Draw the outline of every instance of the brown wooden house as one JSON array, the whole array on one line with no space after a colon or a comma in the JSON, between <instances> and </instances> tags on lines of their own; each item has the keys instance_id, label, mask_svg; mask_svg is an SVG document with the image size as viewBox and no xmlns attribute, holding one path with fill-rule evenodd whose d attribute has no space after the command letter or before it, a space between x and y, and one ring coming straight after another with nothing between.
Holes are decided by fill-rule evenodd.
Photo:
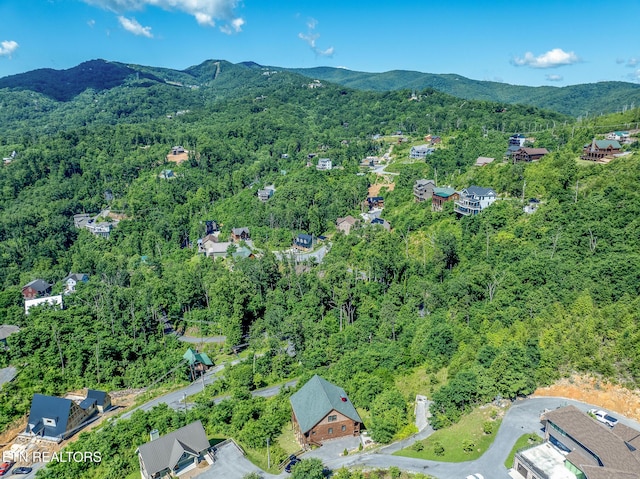
<instances>
[{"instance_id":1,"label":"brown wooden house","mask_svg":"<svg viewBox=\"0 0 640 479\"><path fill-rule=\"evenodd\" d=\"M249 229L248 227L244 227L240 228L233 228L232 231L231 237L233 242L238 242L242 240L246 240L250 238L250 234Z\"/></svg>"},{"instance_id":2,"label":"brown wooden house","mask_svg":"<svg viewBox=\"0 0 640 479\"><path fill-rule=\"evenodd\" d=\"M584 146L581 158L582 160L599 161L606 157L614 157L612 156L621 152L621 146L619 142L615 140L594 140L591 143Z\"/></svg>"},{"instance_id":3,"label":"brown wooden house","mask_svg":"<svg viewBox=\"0 0 640 479\"><path fill-rule=\"evenodd\" d=\"M529 162L536 161L540 159L544 156L550 152L545 148L534 148L522 147L513 153L512 157L515 163L519 161L525 162Z\"/></svg>"},{"instance_id":4,"label":"brown wooden house","mask_svg":"<svg viewBox=\"0 0 640 479\"><path fill-rule=\"evenodd\" d=\"M459 199L459 194L452 188L445 187L447 188L436 187L433 192L432 199L432 211L442 211L444 203L450 201L455 201Z\"/></svg>"},{"instance_id":5,"label":"brown wooden house","mask_svg":"<svg viewBox=\"0 0 640 479\"><path fill-rule=\"evenodd\" d=\"M362 428L362 421L355 408L348 398L344 390L320 377L316 374L298 391L290 397L292 409L292 421L297 440L303 447L311 445L320 445L327 440L350 436L359 436Z\"/></svg>"}]
</instances>

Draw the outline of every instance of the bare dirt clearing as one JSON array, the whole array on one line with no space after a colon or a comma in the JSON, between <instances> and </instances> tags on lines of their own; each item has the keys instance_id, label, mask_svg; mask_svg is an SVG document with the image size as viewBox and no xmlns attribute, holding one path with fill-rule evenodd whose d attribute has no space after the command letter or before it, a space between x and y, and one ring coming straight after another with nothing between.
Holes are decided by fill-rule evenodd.
<instances>
[{"instance_id":1,"label":"bare dirt clearing","mask_svg":"<svg viewBox=\"0 0 640 479\"><path fill-rule=\"evenodd\" d=\"M545 396L552 397L562 397L592 404L635 420L640 422L640 390L630 390L597 378L575 375L569 378L558 381L554 385L537 389L532 396L537 397Z\"/></svg>"}]
</instances>

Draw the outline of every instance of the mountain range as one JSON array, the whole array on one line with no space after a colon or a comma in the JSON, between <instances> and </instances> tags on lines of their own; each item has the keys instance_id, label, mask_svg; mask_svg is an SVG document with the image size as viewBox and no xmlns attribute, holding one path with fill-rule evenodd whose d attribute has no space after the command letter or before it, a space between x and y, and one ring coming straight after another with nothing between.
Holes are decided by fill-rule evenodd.
<instances>
[{"instance_id":1,"label":"mountain range","mask_svg":"<svg viewBox=\"0 0 640 479\"><path fill-rule=\"evenodd\" d=\"M269 83L275 83L284 77L288 82L314 79L334 83L350 89L378 91L407 90L418 92L425 89L434 89L460 98L514 104L522 104L551 110L577 117L585 117L615 112L640 105L640 85L626 82L604 82L557 87L549 86L534 87L513 85L498 82L474 80L453 74L432 74L413 71L398 70L381 73L369 73L329 67L305 68L284 68L260 65L254 62L231 63L220 60L208 60L198 65L182 70L119 63L102 60L92 60L66 70L40 69L20 74L0 78L0 102L3 88L12 91L33 91L58 102L69 102L88 89L99 92L125 86L150 87L160 84L194 89L205 88L216 98L236 95L240 90L243 94Z\"/></svg>"}]
</instances>

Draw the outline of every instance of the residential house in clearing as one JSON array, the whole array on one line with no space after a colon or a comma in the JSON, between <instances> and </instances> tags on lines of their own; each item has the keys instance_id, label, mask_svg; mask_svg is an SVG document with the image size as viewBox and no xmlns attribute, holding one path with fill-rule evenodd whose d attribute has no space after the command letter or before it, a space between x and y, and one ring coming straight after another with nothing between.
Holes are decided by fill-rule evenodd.
<instances>
[{"instance_id":1,"label":"residential house in clearing","mask_svg":"<svg viewBox=\"0 0 640 479\"><path fill-rule=\"evenodd\" d=\"M424 159L428 155L432 154L436 149L431 147L427 144L420 145L411 147L409 157L412 159Z\"/></svg>"},{"instance_id":2,"label":"residential house in clearing","mask_svg":"<svg viewBox=\"0 0 640 479\"><path fill-rule=\"evenodd\" d=\"M516 151L512 154L513 162L528 162L537 161L550 152L545 148L535 148L521 147Z\"/></svg>"},{"instance_id":3,"label":"residential house in clearing","mask_svg":"<svg viewBox=\"0 0 640 479\"><path fill-rule=\"evenodd\" d=\"M327 158L319 158L316 167L317 171L318 170L324 171L333 169L332 168L332 163L331 159Z\"/></svg>"},{"instance_id":4,"label":"residential house in clearing","mask_svg":"<svg viewBox=\"0 0 640 479\"><path fill-rule=\"evenodd\" d=\"M38 394L34 394L31 405L26 428L19 436L30 438L34 437L58 443L74 434L84 423L98 412L103 412L111 407L111 397L105 392L93 390L88 390L86 396L75 399L57 397Z\"/></svg>"},{"instance_id":5,"label":"residential house in clearing","mask_svg":"<svg viewBox=\"0 0 640 479\"><path fill-rule=\"evenodd\" d=\"M74 292L75 292L77 284L81 282L85 283L88 282L89 278L88 274L84 273L71 273L61 281L65 284L64 294L68 294Z\"/></svg>"},{"instance_id":6,"label":"residential house in clearing","mask_svg":"<svg viewBox=\"0 0 640 479\"><path fill-rule=\"evenodd\" d=\"M292 408L292 422L297 441L304 447L311 445L320 445L325 441L336 438L352 436L359 436L363 427L362 420L343 389L327 381L316 374L309 381L290 397L290 401Z\"/></svg>"},{"instance_id":7,"label":"residential house in clearing","mask_svg":"<svg viewBox=\"0 0 640 479\"><path fill-rule=\"evenodd\" d=\"M443 211L443 203L450 201L455 201L459 199L459 194L453 188L447 187L436 187L433 192L432 199L432 211Z\"/></svg>"},{"instance_id":8,"label":"residential house in clearing","mask_svg":"<svg viewBox=\"0 0 640 479\"><path fill-rule=\"evenodd\" d=\"M205 256L210 257L216 258L221 257L226 257L228 252L228 247L235 243L229 241L223 242L217 241L217 236L211 235L207 235L202 241L199 245L199 251L205 254Z\"/></svg>"},{"instance_id":9,"label":"residential house in clearing","mask_svg":"<svg viewBox=\"0 0 640 479\"><path fill-rule=\"evenodd\" d=\"M38 278L30 282L22 287L22 295L25 300L29 299L33 299L40 298L50 295L51 291L52 285L47 282L43 280Z\"/></svg>"},{"instance_id":10,"label":"residential house in clearing","mask_svg":"<svg viewBox=\"0 0 640 479\"><path fill-rule=\"evenodd\" d=\"M630 138L630 133L627 131L615 131L607 134L605 137L606 140L614 140L622 143L626 143Z\"/></svg>"},{"instance_id":11,"label":"residential house in clearing","mask_svg":"<svg viewBox=\"0 0 640 479\"><path fill-rule=\"evenodd\" d=\"M269 200L272 197L276 190L273 184L268 186L264 186L266 187L263 189L259 189L257 193L257 195L260 201L265 202Z\"/></svg>"},{"instance_id":12,"label":"residential house in clearing","mask_svg":"<svg viewBox=\"0 0 640 479\"><path fill-rule=\"evenodd\" d=\"M250 238L250 232L248 227L243 227L239 228L233 228L232 230L231 237L233 242L236 242L245 241Z\"/></svg>"},{"instance_id":13,"label":"residential house in clearing","mask_svg":"<svg viewBox=\"0 0 640 479\"><path fill-rule=\"evenodd\" d=\"M463 189L459 194L459 198L454 202L454 211L459 214L465 216L476 215L496 201L497 197L496 192L492 189L473 185Z\"/></svg>"},{"instance_id":14,"label":"residential house in clearing","mask_svg":"<svg viewBox=\"0 0 640 479\"><path fill-rule=\"evenodd\" d=\"M113 213L108 209L107 209L94 216L84 213L74 215L74 226L79 229L88 229L93 235L102 237L106 239L110 238L110 232L119 224L119 218L123 215L117 215ZM108 218L110 221L104 221L103 218Z\"/></svg>"},{"instance_id":15,"label":"residential house in clearing","mask_svg":"<svg viewBox=\"0 0 640 479\"><path fill-rule=\"evenodd\" d=\"M187 348L189 349L184 353L183 357L187 362L189 366L191 373L193 379L195 380L196 376L204 374L209 368L213 366L213 363L207 354L203 352L199 352L191 348Z\"/></svg>"},{"instance_id":16,"label":"residential house in clearing","mask_svg":"<svg viewBox=\"0 0 640 479\"><path fill-rule=\"evenodd\" d=\"M379 218L373 218L370 223L370 225L375 226L379 226L383 227L386 231L390 231L391 229L390 223L388 221L378 217Z\"/></svg>"},{"instance_id":17,"label":"residential house in clearing","mask_svg":"<svg viewBox=\"0 0 640 479\"><path fill-rule=\"evenodd\" d=\"M524 146L526 139L525 135L521 134L514 134L509 138L508 143L508 148L505 154L506 157L510 157L517 151Z\"/></svg>"},{"instance_id":18,"label":"residential house in clearing","mask_svg":"<svg viewBox=\"0 0 640 479\"><path fill-rule=\"evenodd\" d=\"M640 479L640 432L634 429L619 423L612 428L598 422L573 406L567 406L542 414L541 421L544 427L545 442L541 445L517 452L514 459L514 470L524 479L542 478L575 479Z\"/></svg>"},{"instance_id":19,"label":"residential house in clearing","mask_svg":"<svg viewBox=\"0 0 640 479\"><path fill-rule=\"evenodd\" d=\"M314 243L314 239L312 235L306 234L301 233L294 239L293 246L296 249L304 251L310 251L313 247Z\"/></svg>"},{"instance_id":20,"label":"residential house in clearing","mask_svg":"<svg viewBox=\"0 0 640 479\"><path fill-rule=\"evenodd\" d=\"M342 231L345 235L349 235L351 231L359 222L359 220L349 215L349 216L342 218L337 218L336 223L336 227L338 231Z\"/></svg>"},{"instance_id":21,"label":"residential house in clearing","mask_svg":"<svg viewBox=\"0 0 640 479\"><path fill-rule=\"evenodd\" d=\"M619 154L621 150L621 146L619 142L615 140L598 140L594 139L591 143L584 146L582 156L581 154L581 159L586 160L595 161L597 162L609 157L613 158L615 154Z\"/></svg>"},{"instance_id":22,"label":"residential house in clearing","mask_svg":"<svg viewBox=\"0 0 640 479\"><path fill-rule=\"evenodd\" d=\"M152 434L151 441L140 446L137 451L142 479L154 479L179 476L196 468L199 463L205 460L210 464L214 462L210 450L210 444L201 421L198 420L161 437L156 437L157 431Z\"/></svg>"},{"instance_id":23,"label":"residential house in clearing","mask_svg":"<svg viewBox=\"0 0 640 479\"><path fill-rule=\"evenodd\" d=\"M170 153L166 157L167 161L177 163L181 163L187 160L188 158L189 151L184 149L181 145L172 147Z\"/></svg>"},{"instance_id":24,"label":"residential house in clearing","mask_svg":"<svg viewBox=\"0 0 640 479\"><path fill-rule=\"evenodd\" d=\"M435 186L435 181L430 179L420 179L415 182L413 189L414 198L416 202L421 202L431 200Z\"/></svg>"}]
</instances>

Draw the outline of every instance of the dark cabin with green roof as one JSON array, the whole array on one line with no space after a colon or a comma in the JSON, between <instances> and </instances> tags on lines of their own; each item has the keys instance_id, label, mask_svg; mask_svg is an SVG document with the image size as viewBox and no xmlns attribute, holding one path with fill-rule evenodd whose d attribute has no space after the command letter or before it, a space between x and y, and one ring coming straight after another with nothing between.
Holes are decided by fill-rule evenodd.
<instances>
[{"instance_id":1,"label":"dark cabin with green roof","mask_svg":"<svg viewBox=\"0 0 640 479\"><path fill-rule=\"evenodd\" d=\"M362 428L362 421L356 410L343 389L315 375L298 391L290 397L292 408L292 421L297 439L302 446L315 445L321 445L324 441L349 436L358 436Z\"/></svg>"},{"instance_id":2,"label":"dark cabin with green roof","mask_svg":"<svg viewBox=\"0 0 640 479\"><path fill-rule=\"evenodd\" d=\"M195 380L197 375L202 374L207 371L209 367L213 366L213 363L206 353L202 352L198 352L190 348L184 353L183 358L188 362L193 380Z\"/></svg>"}]
</instances>

